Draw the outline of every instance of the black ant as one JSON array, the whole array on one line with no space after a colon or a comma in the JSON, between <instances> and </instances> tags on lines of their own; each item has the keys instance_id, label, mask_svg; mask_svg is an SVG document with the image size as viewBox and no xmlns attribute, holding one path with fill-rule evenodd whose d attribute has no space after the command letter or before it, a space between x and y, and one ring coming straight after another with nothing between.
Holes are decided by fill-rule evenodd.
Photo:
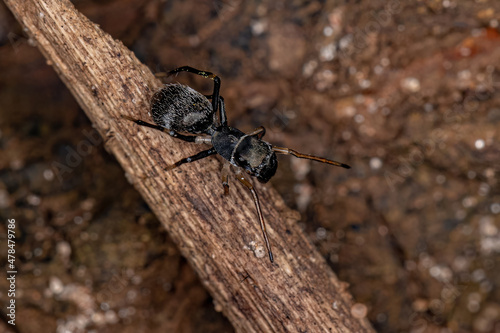
<instances>
[{"instance_id":1,"label":"black ant","mask_svg":"<svg viewBox=\"0 0 500 333\"><path fill-rule=\"evenodd\" d=\"M202 76L214 80L214 87L212 95L203 95L188 86L180 84L167 84L155 93L151 102L151 114L156 125L126 116L122 117L134 122L139 125L149 127L166 133L173 137L189 142L211 144L212 148L200 152L192 156L184 158L164 169L171 170L185 163L193 162L212 155L218 154L226 160L222 169L222 180L225 196L229 192L228 176L231 165L237 167L236 172L237 178L243 185L249 189L253 197L270 261L273 262L273 256L257 194L251 182L241 171L242 169L248 174L255 177L262 183L267 183L277 170L277 160L276 153L291 155L301 158L313 160L349 169L348 165L324 158L300 153L292 149L274 146L262 140L266 130L262 126L247 134L235 128L228 126L227 121L224 100L219 94L221 82L220 78L211 72L198 70L187 65L156 76L169 76L184 71ZM215 117L219 109L219 118Z\"/></svg>"}]
</instances>

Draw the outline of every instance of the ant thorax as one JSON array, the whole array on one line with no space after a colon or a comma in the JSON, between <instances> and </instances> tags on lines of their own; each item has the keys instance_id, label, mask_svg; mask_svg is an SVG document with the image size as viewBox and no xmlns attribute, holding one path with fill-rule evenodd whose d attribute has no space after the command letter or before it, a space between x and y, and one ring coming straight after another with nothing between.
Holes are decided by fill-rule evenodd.
<instances>
[{"instance_id":1,"label":"ant thorax","mask_svg":"<svg viewBox=\"0 0 500 333\"><path fill-rule=\"evenodd\" d=\"M277 167L277 159L270 144L255 137L255 136L246 134L239 130L228 126L224 126L216 129L212 137L212 144L218 154L235 166L243 168L249 174L256 177L261 182L266 183L275 174Z\"/></svg>"}]
</instances>

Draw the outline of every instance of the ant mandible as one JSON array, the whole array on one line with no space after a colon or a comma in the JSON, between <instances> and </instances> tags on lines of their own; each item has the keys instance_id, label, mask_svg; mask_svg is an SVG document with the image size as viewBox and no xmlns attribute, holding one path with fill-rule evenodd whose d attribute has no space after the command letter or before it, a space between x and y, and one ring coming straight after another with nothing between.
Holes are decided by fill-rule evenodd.
<instances>
[{"instance_id":1,"label":"ant mandible","mask_svg":"<svg viewBox=\"0 0 500 333\"><path fill-rule=\"evenodd\" d=\"M211 72L203 71L187 66L183 66L166 73L161 73L156 76L169 76L184 71L214 80L214 87L212 95L203 95L188 86L177 83L167 84L155 93L151 101L151 112L154 124L127 116L122 117L139 125L149 127L166 133L173 137L189 142L211 144L212 148L200 152L192 156L184 158L164 169L171 170L185 163L193 162L212 155L218 154L226 160L222 169L222 180L225 196L229 192L228 176L231 165L235 167L237 179L250 190L255 204L261 228L271 263L273 262L273 256L258 196L250 180L243 174L242 169L248 174L255 177L262 183L267 183L275 173L277 169L277 160L276 153L290 155L297 157L321 162L349 169L348 165L324 158L300 153L292 149L274 146L262 140L266 130L262 126L247 134L235 128L228 126L223 96L219 95L221 82L220 78ZM215 117L219 109L219 118Z\"/></svg>"}]
</instances>

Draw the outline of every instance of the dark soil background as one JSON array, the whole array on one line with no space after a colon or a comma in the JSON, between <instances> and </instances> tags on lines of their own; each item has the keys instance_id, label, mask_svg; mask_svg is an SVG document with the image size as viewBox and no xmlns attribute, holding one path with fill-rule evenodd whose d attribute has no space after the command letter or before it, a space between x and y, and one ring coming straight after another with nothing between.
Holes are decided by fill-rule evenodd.
<instances>
[{"instance_id":1,"label":"dark soil background","mask_svg":"<svg viewBox=\"0 0 500 333\"><path fill-rule=\"evenodd\" d=\"M220 74L230 125L248 131L264 124L269 142L351 164L351 171L289 157L280 157L280 169L270 184L282 194L289 206L301 212L302 226L340 278L347 282L361 312L365 311L378 332L500 332L500 290L499 286L500 220L500 2L496 0L392 1L237 1L80 0L73 4L112 36L122 41L155 72L188 65ZM228 323L146 205L126 179L121 167L105 150L84 113L4 5L0 4L0 199L1 264L6 264L6 219L15 217L17 229L17 332L232 332ZM208 94L212 81L184 74L176 78ZM7 305L7 281L0 272L0 298L3 311ZM64 173L58 166L72 156L74 164ZM14 331L2 314L0 332Z\"/></svg>"}]
</instances>

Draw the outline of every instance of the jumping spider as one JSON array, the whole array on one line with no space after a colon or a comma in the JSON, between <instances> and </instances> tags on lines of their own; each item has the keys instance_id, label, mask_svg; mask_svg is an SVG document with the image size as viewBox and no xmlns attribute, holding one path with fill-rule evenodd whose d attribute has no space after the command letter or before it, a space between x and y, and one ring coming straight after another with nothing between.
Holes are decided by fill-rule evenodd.
<instances>
[{"instance_id":1,"label":"jumping spider","mask_svg":"<svg viewBox=\"0 0 500 333\"><path fill-rule=\"evenodd\" d=\"M189 142L211 144L212 148L200 152L192 156L184 158L164 169L171 170L185 163L193 162L215 154L222 156L226 161L222 170L222 180L225 196L229 192L228 178L230 165L236 167L237 178L243 185L249 189L253 197L270 261L273 262L273 256L257 194L250 180L243 174L242 169L248 174L255 177L262 183L267 183L275 173L278 165L276 153L291 155L349 169L348 165L324 158L300 153L292 149L274 146L262 140L266 130L262 126L247 134L235 128L228 126L227 121L224 100L219 94L221 82L220 78L211 72L198 70L188 66L184 66L173 70L165 74L169 76L184 71L202 76L214 80L214 87L212 95L203 95L188 86L180 84L167 84L155 93L151 102L151 112L153 120L156 124L149 123L127 116L123 117L139 125L149 127L166 133L173 137ZM216 116L219 109L219 117Z\"/></svg>"}]
</instances>

